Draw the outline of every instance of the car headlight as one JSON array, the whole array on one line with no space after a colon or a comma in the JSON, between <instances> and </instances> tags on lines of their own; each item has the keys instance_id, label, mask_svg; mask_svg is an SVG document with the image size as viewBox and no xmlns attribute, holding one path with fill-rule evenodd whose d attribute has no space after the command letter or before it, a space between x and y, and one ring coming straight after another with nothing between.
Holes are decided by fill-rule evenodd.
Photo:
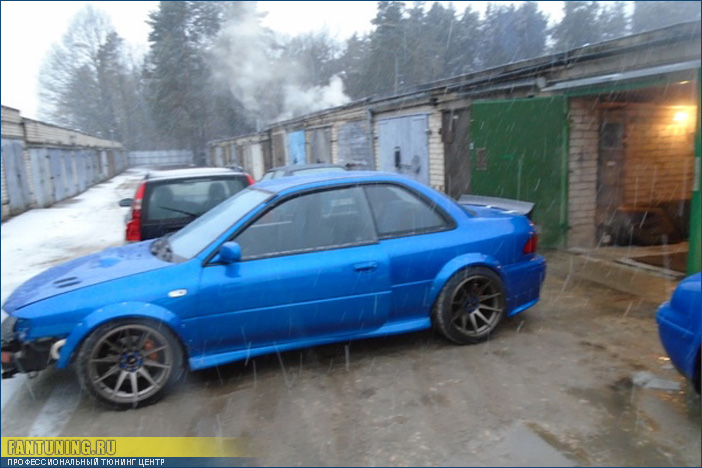
<instances>
[{"instance_id":1,"label":"car headlight","mask_svg":"<svg viewBox=\"0 0 702 468\"><path fill-rule=\"evenodd\" d=\"M11 341L15 338L15 327L18 321L18 318L14 316L8 316L2 323L0 327L0 337L2 342L5 343Z\"/></svg>"},{"instance_id":2,"label":"car headlight","mask_svg":"<svg viewBox=\"0 0 702 468\"><path fill-rule=\"evenodd\" d=\"M31 324L31 320L22 318L18 318L16 323L14 326L14 330L16 335L20 340L24 340L30 328Z\"/></svg>"},{"instance_id":3,"label":"car headlight","mask_svg":"<svg viewBox=\"0 0 702 468\"><path fill-rule=\"evenodd\" d=\"M19 318L14 316L8 316L2 323L0 327L0 335L2 343L8 343L15 339L24 340L32 322L28 319Z\"/></svg>"}]
</instances>

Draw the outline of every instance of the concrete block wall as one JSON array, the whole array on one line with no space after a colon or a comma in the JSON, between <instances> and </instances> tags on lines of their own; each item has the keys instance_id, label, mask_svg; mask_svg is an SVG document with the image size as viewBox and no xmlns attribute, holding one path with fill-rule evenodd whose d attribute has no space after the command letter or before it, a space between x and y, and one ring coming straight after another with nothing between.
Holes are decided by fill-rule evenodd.
<instances>
[{"instance_id":1,"label":"concrete block wall","mask_svg":"<svg viewBox=\"0 0 702 468\"><path fill-rule=\"evenodd\" d=\"M129 167L143 166L170 166L189 165L194 163L195 156L192 150L158 150L154 151L130 151L128 154Z\"/></svg>"},{"instance_id":2,"label":"concrete block wall","mask_svg":"<svg viewBox=\"0 0 702 468\"><path fill-rule=\"evenodd\" d=\"M568 206L568 247L590 248L596 244L596 216L599 121L597 100L593 98L575 98L570 100L569 111L569 157Z\"/></svg>"},{"instance_id":3,"label":"concrete block wall","mask_svg":"<svg viewBox=\"0 0 702 468\"><path fill-rule=\"evenodd\" d=\"M673 106L662 106L650 104L632 104L626 107L626 144L624 170L624 203L631 205L657 205L657 203L689 199L692 191L693 173L695 119L696 111L693 107ZM678 113L681 117L676 121Z\"/></svg>"}]
</instances>

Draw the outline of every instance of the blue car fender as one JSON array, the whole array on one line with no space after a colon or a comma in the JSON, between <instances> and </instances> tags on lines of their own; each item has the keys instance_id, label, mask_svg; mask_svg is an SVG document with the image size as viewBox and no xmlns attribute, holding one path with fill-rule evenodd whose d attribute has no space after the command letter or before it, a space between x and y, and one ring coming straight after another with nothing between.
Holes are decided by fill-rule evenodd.
<instances>
[{"instance_id":1,"label":"blue car fender","mask_svg":"<svg viewBox=\"0 0 702 468\"><path fill-rule=\"evenodd\" d=\"M177 332L183 325L182 320L166 308L149 303L139 302L122 302L116 304L112 304L94 311L85 317L73 330L69 335L59 354L59 359L56 364L56 368L65 368L70 363L72 356L86 337L98 327L108 322L124 318L141 318L150 319L167 325L179 339L181 334Z\"/></svg>"},{"instance_id":2,"label":"blue car fender","mask_svg":"<svg viewBox=\"0 0 702 468\"><path fill-rule=\"evenodd\" d=\"M435 278L427 296L428 305L432 306L446 283L456 272L471 266L481 266L490 268L502 277L502 268L499 262L493 257L488 255L477 253L469 253L454 258L443 266Z\"/></svg>"}]
</instances>

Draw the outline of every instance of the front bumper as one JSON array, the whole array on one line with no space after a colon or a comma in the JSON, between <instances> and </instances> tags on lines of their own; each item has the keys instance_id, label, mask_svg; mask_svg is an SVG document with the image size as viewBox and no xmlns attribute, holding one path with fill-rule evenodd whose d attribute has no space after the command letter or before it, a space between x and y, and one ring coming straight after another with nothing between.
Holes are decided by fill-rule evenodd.
<instances>
[{"instance_id":1,"label":"front bumper","mask_svg":"<svg viewBox=\"0 0 702 468\"><path fill-rule=\"evenodd\" d=\"M58 338L44 338L34 341L28 342L24 342L19 339L14 329L16 321L13 317L8 317L2 324L2 330L0 342L2 379L10 378L19 373L30 373L37 372L44 369L54 361L51 356L51 348L58 340Z\"/></svg>"},{"instance_id":2,"label":"front bumper","mask_svg":"<svg viewBox=\"0 0 702 468\"><path fill-rule=\"evenodd\" d=\"M675 317L677 312L672 308L670 302L665 302L659 309L657 313L657 320L660 340L674 367L683 375L689 379L695 378L694 360L698 349L695 340L695 336L691 331L686 329L675 322L671 317Z\"/></svg>"}]
</instances>

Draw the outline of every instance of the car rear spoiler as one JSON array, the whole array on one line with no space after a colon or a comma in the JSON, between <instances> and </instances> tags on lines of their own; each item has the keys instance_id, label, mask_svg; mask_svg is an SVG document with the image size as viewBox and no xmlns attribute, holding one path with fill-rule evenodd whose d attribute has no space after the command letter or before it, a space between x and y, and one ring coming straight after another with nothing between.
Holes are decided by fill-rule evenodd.
<instances>
[{"instance_id":1,"label":"car rear spoiler","mask_svg":"<svg viewBox=\"0 0 702 468\"><path fill-rule=\"evenodd\" d=\"M526 216L530 218L534 207L534 203L523 201L493 197L470 195L462 195L458 200L459 205L474 205L483 206L491 208L495 208L515 213Z\"/></svg>"}]
</instances>

